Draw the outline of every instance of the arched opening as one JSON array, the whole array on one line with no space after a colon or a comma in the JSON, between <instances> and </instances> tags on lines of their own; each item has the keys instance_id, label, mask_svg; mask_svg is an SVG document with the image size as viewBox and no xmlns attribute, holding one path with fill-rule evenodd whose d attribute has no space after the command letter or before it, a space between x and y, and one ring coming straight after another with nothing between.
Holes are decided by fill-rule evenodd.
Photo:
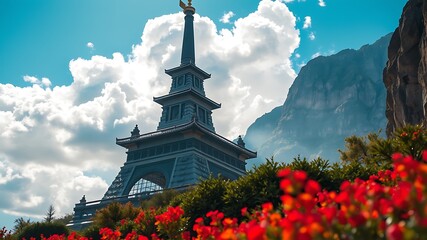
<instances>
[{"instance_id":1,"label":"arched opening","mask_svg":"<svg viewBox=\"0 0 427 240\"><path fill-rule=\"evenodd\" d=\"M159 173L151 173L144 176L137 181L132 187L128 195L133 195L144 194L149 195L163 190L166 186L166 180L163 174Z\"/></svg>"}]
</instances>

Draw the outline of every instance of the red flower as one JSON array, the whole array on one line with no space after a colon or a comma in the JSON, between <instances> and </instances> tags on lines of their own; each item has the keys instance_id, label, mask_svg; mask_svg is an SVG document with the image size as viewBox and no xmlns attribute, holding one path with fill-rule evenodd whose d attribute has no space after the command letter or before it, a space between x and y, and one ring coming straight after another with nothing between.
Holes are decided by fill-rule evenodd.
<instances>
[{"instance_id":1,"label":"red flower","mask_svg":"<svg viewBox=\"0 0 427 240\"><path fill-rule=\"evenodd\" d=\"M386 231L386 236L388 240L402 240L403 238L403 227L398 224L393 224L389 226Z\"/></svg>"},{"instance_id":2,"label":"red flower","mask_svg":"<svg viewBox=\"0 0 427 240\"><path fill-rule=\"evenodd\" d=\"M283 178L285 178L289 176L289 174L293 171L289 168L285 168L283 169L278 172L278 177Z\"/></svg>"},{"instance_id":3,"label":"red flower","mask_svg":"<svg viewBox=\"0 0 427 240\"><path fill-rule=\"evenodd\" d=\"M311 194L313 196L317 195L321 190L320 184L316 181L309 179L306 184L305 187L305 192Z\"/></svg>"},{"instance_id":4,"label":"red flower","mask_svg":"<svg viewBox=\"0 0 427 240\"><path fill-rule=\"evenodd\" d=\"M263 237L265 233L265 229L258 225L254 225L256 226L252 226L247 234L247 239L250 240L261 240L266 239Z\"/></svg>"},{"instance_id":5,"label":"red flower","mask_svg":"<svg viewBox=\"0 0 427 240\"><path fill-rule=\"evenodd\" d=\"M248 214L247 209L247 207L245 207L241 209L241 214L242 216L246 216Z\"/></svg>"},{"instance_id":6,"label":"red flower","mask_svg":"<svg viewBox=\"0 0 427 240\"><path fill-rule=\"evenodd\" d=\"M298 171L294 171L293 176L297 183L303 184L304 182L307 178L307 173L303 171L297 170Z\"/></svg>"},{"instance_id":7,"label":"red flower","mask_svg":"<svg viewBox=\"0 0 427 240\"><path fill-rule=\"evenodd\" d=\"M424 150L422 153L422 160L425 162L427 162L427 150Z\"/></svg>"}]
</instances>

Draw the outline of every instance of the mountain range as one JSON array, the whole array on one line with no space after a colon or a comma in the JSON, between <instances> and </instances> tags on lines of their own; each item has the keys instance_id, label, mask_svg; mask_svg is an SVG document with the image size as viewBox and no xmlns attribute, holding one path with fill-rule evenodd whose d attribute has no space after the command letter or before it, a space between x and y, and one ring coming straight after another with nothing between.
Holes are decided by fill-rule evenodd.
<instances>
[{"instance_id":1,"label":"mountain range","mask_svg":"<svg viewBox=\"0 0 427 240\"><path fill-rule=\"evenodd\" d=\"M345 138L354 135L365 135L370 132L383 130L386 128L387 120L385 115L386 97L386 89L383 82L383 71L387 61L387 50L391 37L390 33L372 44L363 46L359 50L347 49L330 56L320 56L308 62L300 71L289 91L285 103L260 117L248 128L244 138L248 148L258 151L258 158L247 163L258 164L273 156L278 161L289 162L298 155L311 159L321 157L332 162L340 161L338 149L344 149Z\"/></svg>"}]
</instances>

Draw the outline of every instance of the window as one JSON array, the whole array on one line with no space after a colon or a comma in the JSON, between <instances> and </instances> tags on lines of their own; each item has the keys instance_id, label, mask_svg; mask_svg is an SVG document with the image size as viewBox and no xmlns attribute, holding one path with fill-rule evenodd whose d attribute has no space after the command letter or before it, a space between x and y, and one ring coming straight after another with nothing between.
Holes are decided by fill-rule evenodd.
<instances>
[{"instance_id":1,"label":"window","mask_svg":"<svg viewBox=\"0 0 427 240\"><path fill-rule=\"evenodd\" d=\"M184 103L182 104L181 105L181 115L180 113L181 119L184 115L185 103Z\"/></svg>"},{"instance_id":2,"label":"window","mask_svg":"<svg viewBox=\"0 0 427 240\"><path fill-rule=\"evenodd\" d=\"M154 192L163 190L164 186L165 186L166 180L164 176L162 174L158 173L151 173L138 180L131 189L129 193L129 195L139 194L143 193L147 194L151 194Z\"/></svg>"},{"instance_id":3,"label":"window","mask_svg":"<svg viewBox=\"0 0 427 240\"><path fill-rule=\"evenodd\" d=\"M184 84L184 76L180 76L179 78L178 76L178 86L180 86Z\"/></svg>"},{"instance_id":4,"label":"window","mask_svg":"<svg viewBox=\"0 0 427 240\"><path fill-rule=\"evenodd\" d=\"M196 88L199 88L200 86L200 80L197 78L194 79L194 84Z\"/></svg>"},{"instance_id":5,"label":"window","mask_svg":"<svg viewBox=\"0 0 427 240\"><path fill-rule=\"evenodd\" d=\"M176 106L172 106L170 110L169 120L175 120L179 118L179 114L180 110L179 105L174 105Z\"/></svg>"},{"instance_id":6,"label":"window","mask_svg":"<svg viewBox=\"0 0 427 240\"><path fill-rule=\"evenodd\" d=\"M206 123L206 112L203 108L199 107L198 108L198 117L201 122Z\"/></svg>"}]
</instances>

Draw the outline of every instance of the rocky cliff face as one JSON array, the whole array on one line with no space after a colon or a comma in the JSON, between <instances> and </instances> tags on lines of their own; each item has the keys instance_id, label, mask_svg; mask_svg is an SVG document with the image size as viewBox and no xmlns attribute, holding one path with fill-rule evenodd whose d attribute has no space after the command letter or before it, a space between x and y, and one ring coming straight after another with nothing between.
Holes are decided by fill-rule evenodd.
<instances>
[{"instance_id":1,"label":"rocky cliff face","mask_svg":"<svg viewBox=\"0 0 427 240\"><path fill-rule=\"evenodd\" d=\"M426 124L427 104L427 39L426 35L427 25L427 2L423 0L409 0L405 6L400 21L399 26L393 34L388 51L388 60L386 68L384 70L384 83L387 89L386 114L388 120L387 129L387 134L389 134L397 128L401 127L406 124Z\"/></svg>"},{"instance_id":2,"label":"rocky cliff face","mask_svg":"<svg viewBox=\"0 0 427 240\"><path fill-rule=\"evenodd\" d=\"M286 101L280 110L276 109L258 119L248 130L245 136L245 141L253 144L260 156L258 161L263 161L264 157L270 157L274 155L276 160L289 162L299 154L304 157L312 158L320 156L334 162L339 160L338 148L344 148L344 138L354 134L363 135L386 127L386 118L384 117L386 93L382 80L383 69L387 60L387 47L391 38L391 34L371 45L367 45L358 50L344 50L334 55L326 57L319 57L310 61L307 65L302 68L289 91ZM270 127L263 129L266 124L275 124L274 130Z\"/></svg>"}]
</instances>

